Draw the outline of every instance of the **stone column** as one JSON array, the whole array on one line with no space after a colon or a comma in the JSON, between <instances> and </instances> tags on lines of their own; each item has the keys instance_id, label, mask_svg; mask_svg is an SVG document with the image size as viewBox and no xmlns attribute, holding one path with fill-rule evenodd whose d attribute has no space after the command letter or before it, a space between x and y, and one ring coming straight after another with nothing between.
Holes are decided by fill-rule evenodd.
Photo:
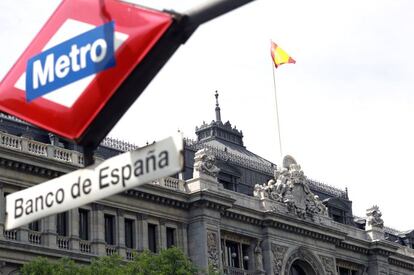
<instances>
[{"instance_id":1,"label":"stone column","mask_svg":"<svg viewBox=\"0 0 414 275\"><path fill-rule=\"evenodd\" d=\"M57 234L56 229L57 217L56 215L52 215L47 217L42 220L43 230L42 240L45 245L51 248L57 248Z\"/></svg>"},{"instance_id":2,"label":"stone column","mask_svg":"<svg viewBox=\"0 0 414 275\"><path fill-rule=\"evenodd\" d=\"M166 227L165 222L164 220L160 220L159 231L159 249L165 249L167 248L166 231Z\"/></svg>"},{"instance_id":3,"label":"stone column","mask_svg":"<svg viewBox=\"0 0 414 275\"><path fill-rule=\"evenodd\" d=\"M138 241L137 247L138 251L142 251L146 249L148 249L148 230L147 225L148 227L147 220L147 216L142 214L138 214L137 217L137 222L138 232L137 243Z\"/></svg>"},{"instance_id":4,"label":"stone column","mask_svg":"<svg viewBox=\"0 0 414 275\"><path fill-rule=\"evenodd\" d=\"M263 264L263 268L266 272L268 274L277 274L271 271L273 271L273 266L272 268L273 262L272 244L269 237L267 235L262 242L261 246L262 252Z\"/></svg>"},{"instance_id":5,"label":"stone column","mask_svg":"<svg viewBox=\"0 0 414 275\"><path fill-rule=\"evenodd\" d=\"M68 212L70 221L69 223L70 227L69 231L70 235L70 246L72 250L79 250L79 209L77 208L75 209L73 209Z\"/></svg>"},{"instance_id":6,"label":"stone column","mask_svg":"<svg viewBox=\"0 0 414 275\"><path fill-rule=\"evenodd\" d=\"M120 209L118 209L117 212L117 225L118 223L117 229L118 243L118 247L119 255L124 258L126 257L125 237L125 224L124 211Z\"/></svg>"},{"instance_id":7,"label":"stone column","mask_svg":"<svg viewBox=\"0 0 414 275\"><path fill-rule=\"evenodd\" d=\"M92 221L91 226L92 224L91 232L92 250L95 254L100 255L106 255L105 242L105 230L104 217L103 206L96 203L94 203L93 205L92 203L91 219Z\"/></svg>"},{"instance_id":8,"label":"stone column","mask_svg":"<svg viewBox=\"0 0 414 275\"><path fill-rule=\"evenodd\" d=\"M177 246L182 249L185 255L188 255L187 229L187 224L180 224L177 229Z\"/></svg>"},{"instance_id":9,"label":"stone column","mask_svg":"<svg viewBox=\"0 0 414 275\"><path fill-rule=\"evenodd\" d=\"M389 273L389 269L388 258L384 256L374 254L369 256L368 265L368 275L388 275Z\"/></svg>"},{"instance_id":10,"label":"stone column","mask_svg":"<svg viewBox=\"0 0 414 275\"><path fill-rule=\"evenodd\" d=\"M189 223L188 233L189 243L188 249L190 257L193 263L195 263L199 268L203 269L207 269L208 267L207 241L207 237L206 230L207 228L205 220L196 220Z\"/></svg>"}]
</instances>

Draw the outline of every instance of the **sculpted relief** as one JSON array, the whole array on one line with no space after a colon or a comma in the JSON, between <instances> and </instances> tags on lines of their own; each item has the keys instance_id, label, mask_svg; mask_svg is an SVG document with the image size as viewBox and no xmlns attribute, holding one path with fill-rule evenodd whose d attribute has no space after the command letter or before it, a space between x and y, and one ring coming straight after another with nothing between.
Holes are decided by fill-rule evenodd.
<instances>
[{"instance_id":1,"label":"sculpted relief","mask_svg":"<svg viewBox=\"0 0 414 275\"><path fill-rule=\"evenodd\" d=\"M366 216L367 214L367 226L368 228L372 227L381 228L381 230L384 226L384 222L382 218L382 214L378 206L374 205L376 206L370 207L372 208L367 209Z\"/></svg>"},{"instance_id":2,"label":"sculpted relief","mask_svg":"<svg viewBox=\"0 0 414 275\"><path fill-rule=\"evenodd\" d=\"M309 188L308 181L301 168L291 156L285 156L282 169L278 168L275 172L275 177L262 185L258 184L255 185L254 195L261 198L265 197L275 201L283 203L288 208L289 212L293 213L299 217L304 219L308 216L313 216L313 214L318 214L324 216L328 216L328 212L326 206L321 201L317 195L313 194Z\"/></svg>"},{"instance_id":3,"label":"sculpted relief","mask_svg":"<svg viewBox=\"0 0 414 275\"><path fill-rule=\"evenodd\" d=\"M272 243L271 248L273 256L272 264L273 266L273 273L276 275L282 274L281 273L283 265L283 261L286 253L288 249L288 247Z\"/></svg>"},{"instance_id":4,"label":"sculpted relief","mask_svg":"<svg viewBox=\"0 0 414 275\"><path fill-rule=\"evenodd\" d=\"M208 151L208 150L204 148L196 152L194 160L195 161L194 166L195 171L201 174L205 174L210 176L213 177L217 177L220 170L216 165L215 162L215 156Z\"/></svg>"},{"instance_id":5,"label":"sculpted relief","mask_svg":"<svg viewBox=\"0 0 414 275\"><path fill-rule=\"evenodd\" d=\"M209 265L211 265L214 270L218 270L219 268L219 250L218 246L217 235L215 232L209 231L207 233L207 241L208 257L208 261Z\"/></svg>"}]
</instances>

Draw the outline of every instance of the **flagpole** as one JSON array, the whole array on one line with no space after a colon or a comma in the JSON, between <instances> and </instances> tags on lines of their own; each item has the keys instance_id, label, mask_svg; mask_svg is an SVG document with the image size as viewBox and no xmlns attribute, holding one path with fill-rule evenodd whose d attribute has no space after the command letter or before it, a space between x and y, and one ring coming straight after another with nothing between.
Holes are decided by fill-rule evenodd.
<instances>
[{"instance_id":1,"label":"flagpole","mask_svg":"<svg viewBox=\"0 0 414 275\"><path fill-rule=\"evenodd\" d=\"M276 112L277 128L279 143L279 150L281 159L283 159L282 142L281 137L281 133L279 120L278 107L277 94L275 76L275 70L273 60L272 62L272 68L273 80L274 90L275 100Z\"/></svg>"}]
</instances>

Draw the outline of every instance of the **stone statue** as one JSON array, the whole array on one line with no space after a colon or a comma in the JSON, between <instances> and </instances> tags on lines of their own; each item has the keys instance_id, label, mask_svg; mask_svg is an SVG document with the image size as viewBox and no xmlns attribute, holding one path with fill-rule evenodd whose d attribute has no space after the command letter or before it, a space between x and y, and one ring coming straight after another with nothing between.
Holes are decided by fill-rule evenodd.
<instances>
[{"instance_id":1,"label":"stone statue","mask_svg":"<svg viewBox=\"0 0 414 275\"><path fill-rule=\"evenodd\" d=\"M260 185L256 184L255 186L254 195L261 198L265 197L278 202L285 204L289 212L293 213L304 220L308 216L312 216L316 214L324 216L328 216L328 212L326 206L321 201L317 195L313 194L309 187L308 181L302 170L300 165L298 165L294 158L290 156L286 156L283 161L283 169L278 168L274 173L275 179L271 179L267 183Z\"/></svg>"},{"instance_id":2,"label":"stone statue","mask_svg":"<svg viewBox=\"0 0 414 275\"><path fill-rule=\"evenodd\" d=\"M370 227L375 227L380 228L382 229L384 225L384 222L382 218L382 214L378 206L374 205L374 206L366 210L368 211L366 212L367 218L367 226Z\"/></svg>"},{"instance_id":3,"label":"stone statue","mask_svg":"<svg viewBox=\"0 0 414 275\"><path fill-rule=\"evenodd\" d=\"M263 265L262 252L261 245L262 241L258 241L255 248L254 252L255 256L255 266L257 271L263 271Z\"/></svg>"},{"instance_id":4,"label":"stone statue","mask_svg":"<svg viewBox=\"0 0 414 275\"><path fill-rule=\"evenodd\" d=\"M205 174L216 178L220 170L215 164L215 156L209 152L209 151L205 148L196 152L194 160L195 160L194 167L197 172Z\"/></svg>"}]
</instances>

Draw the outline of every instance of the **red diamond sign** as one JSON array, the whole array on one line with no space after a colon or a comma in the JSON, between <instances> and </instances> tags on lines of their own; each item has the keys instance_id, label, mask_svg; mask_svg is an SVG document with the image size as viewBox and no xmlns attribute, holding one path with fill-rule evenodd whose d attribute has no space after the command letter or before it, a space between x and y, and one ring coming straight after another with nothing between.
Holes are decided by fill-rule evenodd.
<instances>
[{"instance_id":1,"label":"red diamond sign","mask_svg":"<svg viewBox=\"0 0 414 275\"><path fill-rule=\"evenodd\" d=\"M150 54L155 46L174 23L172 15L139 7L134 5L114 0L93 1L87 0L65 0L59 6L0 84L0 111L6 112L47 130L84 145L95 146L111 128L142 91L155 74L148 75L148 71L158 71L162 64L155 69L146 69L149 63L157 59L157 52ZM135 86L137 91L131 91ZM93 138L94 134L100 138Z\"/></svg>"}]
</instances>

